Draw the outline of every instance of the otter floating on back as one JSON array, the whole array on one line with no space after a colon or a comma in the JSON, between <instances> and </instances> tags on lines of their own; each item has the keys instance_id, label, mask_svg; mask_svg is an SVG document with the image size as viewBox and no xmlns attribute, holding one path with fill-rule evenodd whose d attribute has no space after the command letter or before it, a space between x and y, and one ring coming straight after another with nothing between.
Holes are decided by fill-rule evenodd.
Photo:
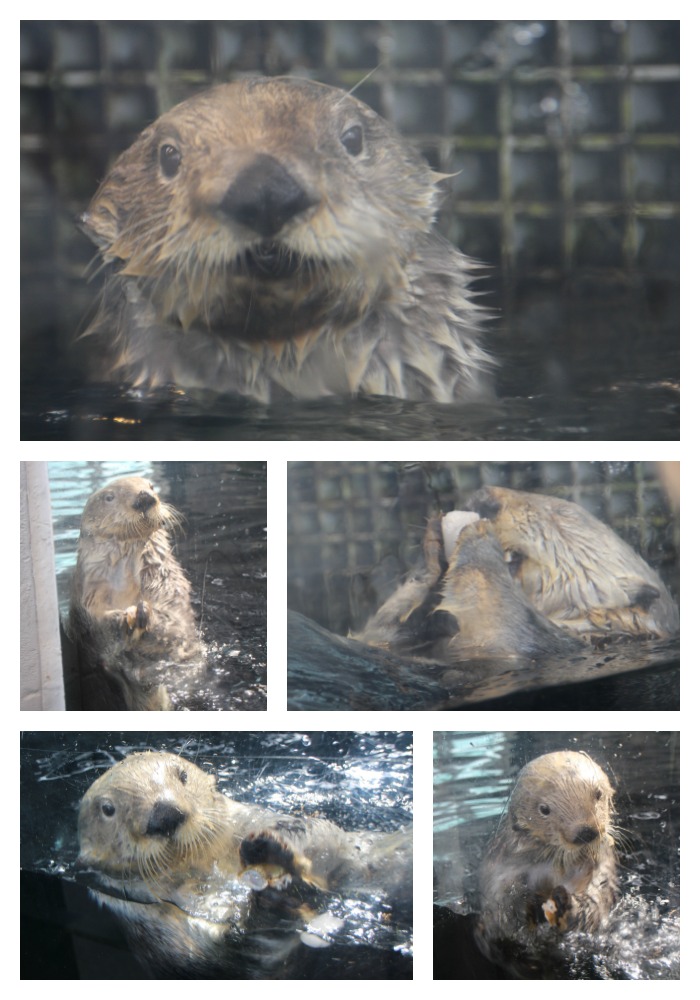
<instances>
[{"instance_id":1,"label":"otter floating on back","mask_svg":"<svg viewBox=\"0 0 700 1000\"><path fill-rule=\"evenodd\" d=\"M222 85L179 104L146 129L114 165L79 222L111 270L97 314L86 332L95 338L96 376L144 388L169 384L239 394L264 402L287 397L311 398L362 393L446 402L490 400L490 359L478 343L485 313L470 288L478 267L432 230L442 178L379 115L343 91L304 79L263 78Z\"/></svg>"},{"instance_id":2,"label":"otter floating on back","mask_svg":"<svg viewBox=\"0 0 700 1000\"><path fill-rule=\"evenodd\" d=\"M392 831L346 831L324 818L282 815L257 805L233 800L217 790L215 778L184 758L165 752L136 752L113 766L95 781L82 798L79 811L80 867L91 870L98 879L98 899L118 915L143 958L169 977L174 969L191 975L237 965L236 951L249 935L262 966L274 965L300 942L315 948L326 945L343 922L324 910L333 892L385 900L380 919L386 919L393 902L410 907L412 896L412 829Z\"/></svg>"}]
</instances>

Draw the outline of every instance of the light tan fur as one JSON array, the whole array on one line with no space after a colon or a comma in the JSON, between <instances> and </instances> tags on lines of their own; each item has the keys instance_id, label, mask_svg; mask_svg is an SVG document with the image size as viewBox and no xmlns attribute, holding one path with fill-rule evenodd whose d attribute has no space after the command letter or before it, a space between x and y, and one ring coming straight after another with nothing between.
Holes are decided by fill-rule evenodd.
<instances>
[{"instance_id":1,"label":"light tan fur","mask_svg":"<svg viewBox=\"0 0 700 1000\"><path fill-rule=\"evenodd\" d=\"M678 608L657 573L611 529L576 504L556 498L497 487L485 487L467 500L468 510L430 519L424 536L422 560L354 637L371 645L434 656L440 660L461 661L476 657L537 658L575 653L581 640L596 642L623 637L662 638L674 636L679 630Z\"/></svg>"},{"instance_id":2,"label":"light tan fur","mask_svg":"<svg viewBox=\"0 0 700 1000\"><path fill-rule=\"evenodd\" d=\"M410 839L404 834L347 832L328 820L312 817L289 817L249 804L235 801L217 790L215 778L185 759L169 753L143 752L129 755L96 780L81 801L79 822L81 863L118 879L143 881L156 896L162 883L172 884L214 871L240 876L249 866L269 872L271 868L283 868L281 861L270 866L268 857L251 864L250 840L264 835L287 849L288 872L322 888L383 877L377 864L395 850L394 864L405 876L410 857Z\"/></svg>"},{"instance_id":3,"label":"light tan fur","mask_svg":"<svg viewBox=\"0 0 700 1000\"><path fill-rule=\"evenodd\" d=\"M203 648L198 636L190 596L190 585L171 548L168 530L182 520L174 508L160 500L151 483L140 477L124 477L95 492L88 500L82 516L76 569L74 574L68 630L88 659L119 682L128 708L161 710L171 707L165 686L148 681L149 667L159 661L190 662L202 656Z\"/></svg>"},{"instance_id":4,"label":"light tan fur","mask_svg":"<svg viewBox=\"0 0 700 1000\"><path fill-rule=\"evenodd\" d=\"M481 918L478 937L485 953L498 960L509 939L522 936L521 932L538 926L562 932L574 929L597 931L605 921L618 895L617 867L613 833L613 790L605 772L585 752L559 751L535 758L521 770L504 816L482 862L479 873Z\"/></svg>"},{"instance_id":5,"label":"light tan fur","mask_svg":"<svg viewBox=\"0 0 700 1000\"><path fill-rule=\"evenodd\" d=\"M120 156L80 221L111 271L97 315L87 332L98 337L99 377L145 386L172 384L238 393L266 402L279 397L364 393L443 401L491 399L488 357L478 345L484 312L469 288L478 267L432 231L442 179L388 124L365 105L342 91L303 79L245 79L194 96L160 117Z\"/></svg>"},{"instance_id":6,"label":"light tan fur","mask_svg":"<svg viewBox=\"0 0 700 1000\"><path fill-rule=\"evenodd\" d=\"M284 815L230 798L217 790L215 778L184 758L165 752L139 752L131 754L100 776L83 796L79 810L80 867L96 872L103 890L98 898L113 909L160 964L193 966L195 961L214 965L224 959L217 946L256 926L268 932L293 920L310 921L323 890L387 893L389 897L411 899L412 833L410 828L388 833L367 831L349 832L322 818ZM300 940L292 923L291 947Z\"/></svg>"},{"instance_id":7,"label":"light tan fur","mask_svg":"<svg viewBox=\"0 0 700 1000\"><path fill-rule=\"evenodd\" d=\"M673 635L678 631L678 611L667 589L656 572L610 528L579 505L562 499L498 487L486 487L470 499L469 507L488 520L502 548L511 573L532 605L556 625L580 635L617 634L662 637Z\"/></svg>"}]
</instances>

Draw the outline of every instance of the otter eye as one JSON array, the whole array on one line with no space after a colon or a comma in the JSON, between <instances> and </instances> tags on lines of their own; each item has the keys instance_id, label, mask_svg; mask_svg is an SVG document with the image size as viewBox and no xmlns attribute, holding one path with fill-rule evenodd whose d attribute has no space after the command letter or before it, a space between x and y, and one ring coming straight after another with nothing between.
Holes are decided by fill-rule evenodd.
<instances>
[{"instance_id":1,"label":"otter eye","mask_svg":"<svg viewBox=\"0 0 700 1000\"><path fill-rule=\"evenodd\" d=\"M179 779L184 786L187 782L188 776L187 772L183 769L181 769L178 775Z\"/></svg>"},{"instance_id":2,"label":"otter eye","mask_svg":"<svg viewBox=\"0 0 700 1000\"><path fill-rule=\"evenodd\" d=\"M524 555L516 550L510 550L505 553L505 557L510 574L515 577L519 571L524 561Z\"/></svg>"},{"instance_id":3,"label":"otter eye","mask_svg":"<svg viewBox=\"0 0 700 1000\"><path fill-rule=\"evenodd\" d=\"M111 800L105 799L101 804L101 810L104 816L110 818L115 815L116 810L114 805Z\"/></svg>"},{"instance_id":4,"label":"otter eye","mask_svg":"<svg viewBox=\"0 0 700 1000\"><path fill-rule=\"evenodd\" d=\"M551 812L551 808L545 803L541 803L538 807L540 814L544 816L548 816Z\"/></svg>"},{"instance_id":5,"label":"otter eye","mask_svg":"<svg viewBox=\"0 0 700 1000\"><path fill-rule=\"evenodd\" d=\"M603 796L602 790L600 789L596 789L595 796L595 797L598 802Z\"/></svg>"},{"instance_id":6,"label":"otter eye","mask_svg":"<svg viewBox=\"0 0 700 1000\"><path fill-rule=\"evenodd\" d=\"M159 154L159 161L161 169L165 177L172 178L176 175L179 169L182 157L180 151L171 143L165 143L160 147Z\"/></svg>"},{"instance_id":7,"label":"otter eye","mask_svg":"<svg viewBox=\"0 0 700 1000\"><path fill-rule=\"evenodd\" d=\"M115 494L111 492L104 494L104 498L106 502L111 503L115 498Z\"/></svg>"},{"instance_id":8,"label":"otter eye","mask_svg":"<svg viewBox=\"0 0 700 1000\"><path fill-rule=\"evenodd\" d=\"M349 128L341 135L340 140L346 150L350 155L355 156L359 155L363 149L363 131L361 125L354 125Z\"/></svg>"}]
</instances>

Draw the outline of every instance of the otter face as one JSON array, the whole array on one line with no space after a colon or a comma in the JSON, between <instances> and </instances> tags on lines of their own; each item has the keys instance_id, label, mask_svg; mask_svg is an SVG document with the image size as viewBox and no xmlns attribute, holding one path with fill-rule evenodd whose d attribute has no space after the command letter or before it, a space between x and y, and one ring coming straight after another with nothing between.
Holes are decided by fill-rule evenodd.
<instances>
[{"instance_id":1,"label":"otter face","mask_svg":"<svg viewBox=\"0 0 700 1000\"><path fill-rule=\"evenodd\" d=\"M147 289L158 320L218 329L238 324L251 337L270 336L270 312L274 313L277 337L290 309L298 316L288 333L299 332L299 315L323 313L325 306L338 308L338 287L349 317L363 313L386 287L403 286L402 269L417 233L429 231L437 205L439 176L369 107L340 90L302 79L262 78L223 85L193 97L161 116L118 160L80 221L82 227L108 260L118 261L121 274L135 277ZM254 291L256 311L263 314L258 330L249 306Z\"/></svg>"},{"instance_id":2,"label":"otter face","mask_svg":"<svg viewBox=\"0 0 700 1000\"><path fill-rule=\"evenodd\" d=\"M216 790L215 778L184 759L173 754L145 752L133 754L114 766L95 781L82 799L79 812L80 864L117 877L139 876L147 882L156 882L163 876L185 864L196 870L199 858L205 857L210 865L213 849L223 850L228 805L226 798Z\"/></svg>"},{"instance_id":3,"label":"otter face","mask_svg":"<svg viewBox=\"0 0 700 1000\"><path fill-rule=\"evenodd\" d=\"M179 517L173 508L161 502L152 485L148 480L138 477L125 477L114 481L92 495L88 500L81 519L81 532L96 538L111 538L125 540L148 538L161 527L178 521Z\"/></svg>"},{"instance_id":4,"label":"otter face","mask_svg":"<svg viewBox=\"0 0 700 1000\"><path fill-rule=\"evenodd\" d=\"M591 853L602 840L611 841L611 817L613 810L613 790L604 771L586 753L564 751L543 755L528 763L519 774L509 805L509 820L514 831L525 835L554 851Z\"/></svg>"}]
</instances>

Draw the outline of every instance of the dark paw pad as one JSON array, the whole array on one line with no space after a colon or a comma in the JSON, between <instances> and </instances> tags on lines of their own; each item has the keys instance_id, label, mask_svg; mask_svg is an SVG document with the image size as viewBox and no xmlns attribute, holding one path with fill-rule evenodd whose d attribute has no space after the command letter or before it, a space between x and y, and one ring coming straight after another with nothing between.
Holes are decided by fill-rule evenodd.
<instances>
[{"instance_id":1,"label":"dark paw pad","mask_svg":"<svg viewBox=\"0 0 700 1000\"><path fill-rule=\"evenodd\" d=\"M240 857L243 864L250 867L267 866L276 866L291 872L295 870L296 865L294 852L286 843L268 831L250 833L241 843L240 852Z\"/></svg>"},{"instance_id":2,"label":"dark paw pad","mask_svg":"<svg viewBox=\"0 0 700 1000\"><path fill-rule=\"evenodd\" d=\"M561 916L565 914L571 907L571 897L568 891L562 884L553 889L550 897L556 905L558 915Z\"/></svg>"}]
</instances>

